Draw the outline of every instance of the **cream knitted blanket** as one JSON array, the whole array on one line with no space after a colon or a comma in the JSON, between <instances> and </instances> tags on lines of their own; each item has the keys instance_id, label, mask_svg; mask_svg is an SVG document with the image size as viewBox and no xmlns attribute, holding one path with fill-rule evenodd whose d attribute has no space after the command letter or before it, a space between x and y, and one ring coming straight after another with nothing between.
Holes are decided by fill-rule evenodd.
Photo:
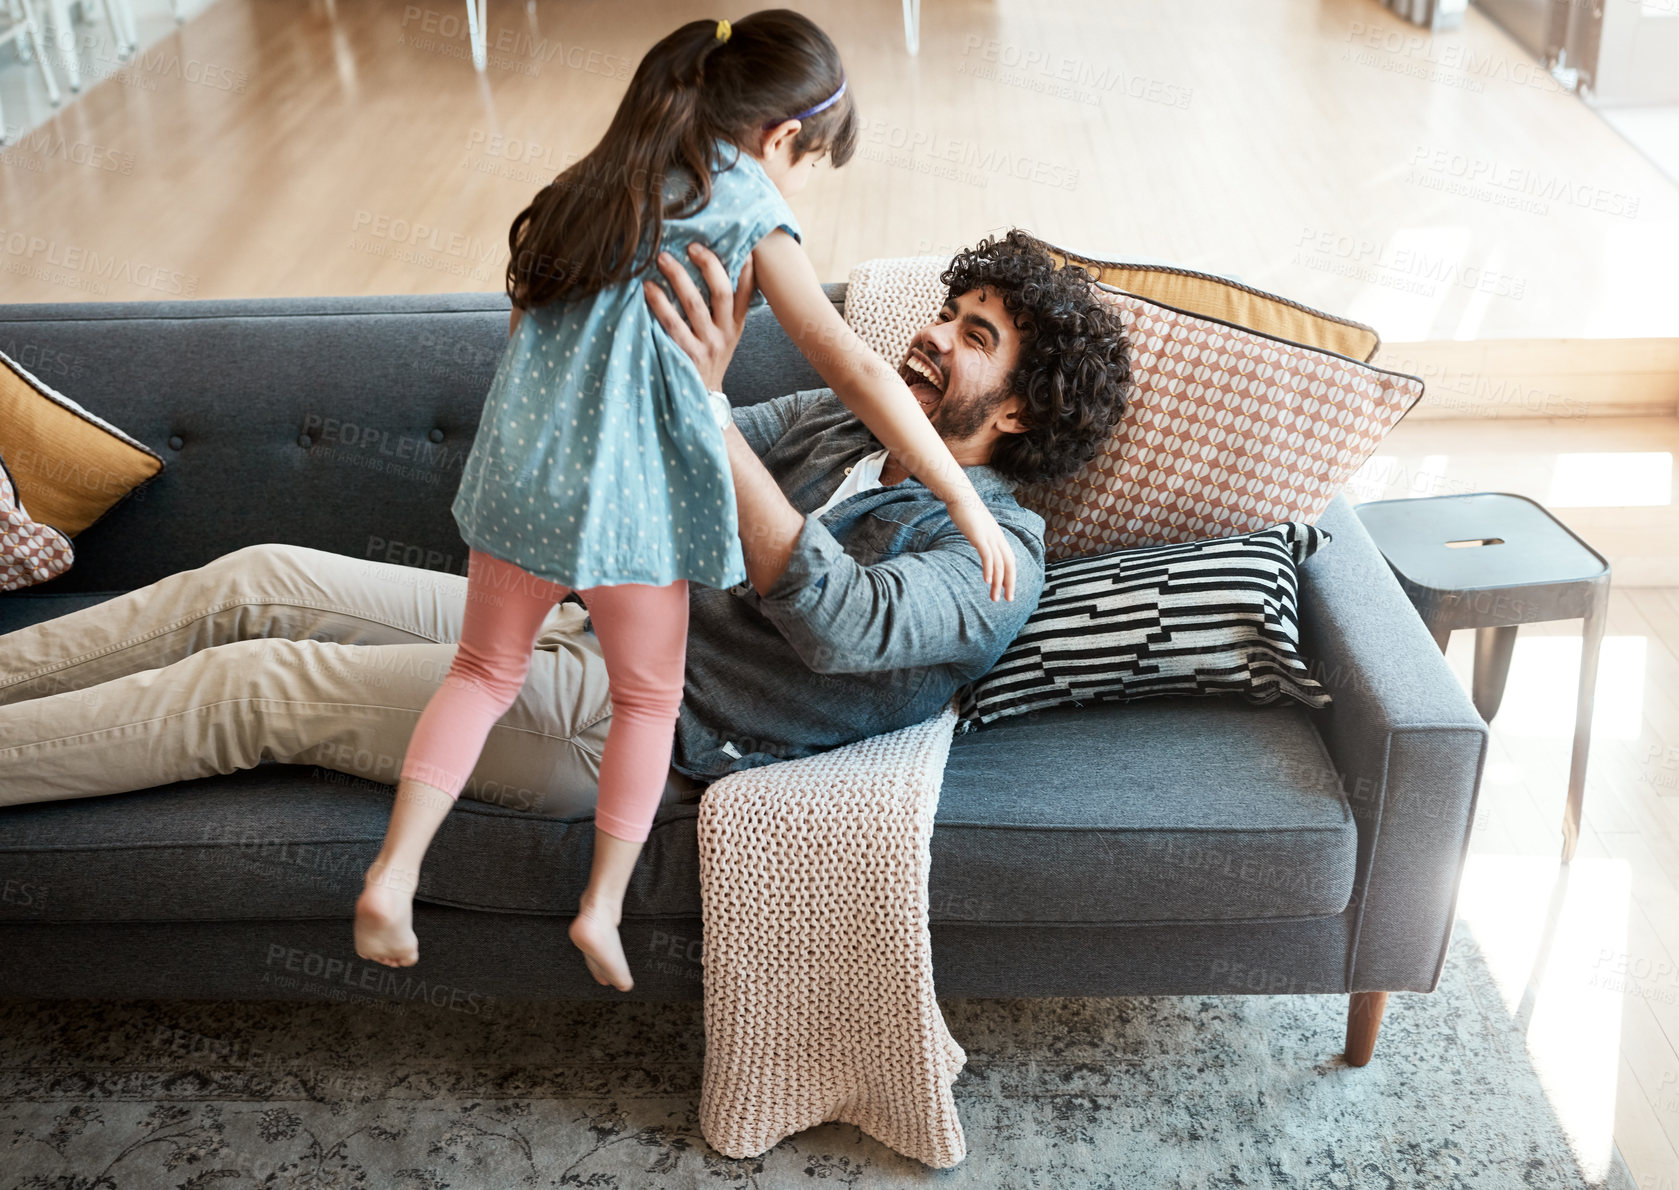
<instances>
[{"instance_id":1,"label":"cream knitted blanket","mask_svg":"<svg viewBox=\"0 0 1679 1190\"><path fill-rule=\"evenodd\" d=\"M704 945L704 1013L706 1040L699 1123L709 1144L730 1158L758 1155L793 1133L826 1121L851 1122L894 1149L936 1168L953 1166L965 1156L965 1141L950 1088L967 1056L951 1036L935 999L928 922L929 842L957 712L951 707L918 725L807 757L732 773L706 788L698 822Z\"/></svg>"}]
</instances>

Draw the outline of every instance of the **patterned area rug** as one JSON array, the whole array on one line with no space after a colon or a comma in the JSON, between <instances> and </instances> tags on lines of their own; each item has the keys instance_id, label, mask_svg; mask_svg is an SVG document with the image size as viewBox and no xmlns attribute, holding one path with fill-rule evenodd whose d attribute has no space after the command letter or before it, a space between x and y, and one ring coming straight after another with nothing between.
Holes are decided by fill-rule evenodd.
<instances>
[{"instance_id":1,"label":"patterned area rug","mask_svg":"<svg viewBox=\"0 0 1679 1190\"><path fill-rule=\"evenodd\" d=\"M474 1015L421 1005L0 1001L0 1132L8 1141L0 1187L69 1190L266 1187L425 1190L531 1187L834 1187L1136 1188L1611 1188L1633 1186L1615 1152L1576 1153L1548 1103L1518 1031L1468 931L1460 925L1441 987L1435 994L1392 996L1372 1064L1355 1070L1341 1062L1345 997L1315 996L944 1001L948 1022L970 1059L954 1087L969 1146L966 1161L950 1171L929 1171L843 1124L798 1133L758 1159L728 1160L708 1148L695 1125L703 1040L699 1004L496 1004Z\"/></svg>"}]
</instances>

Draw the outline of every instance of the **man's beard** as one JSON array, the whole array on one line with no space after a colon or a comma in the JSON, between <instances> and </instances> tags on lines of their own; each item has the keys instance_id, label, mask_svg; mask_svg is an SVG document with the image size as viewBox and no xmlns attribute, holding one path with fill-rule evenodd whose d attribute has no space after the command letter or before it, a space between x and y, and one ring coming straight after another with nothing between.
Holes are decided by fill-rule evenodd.
<instances>
[{"instance_id":1,"label":"man's beard","mask_svg":"<svg viewBox=\"0 0 1679 1190\"><path fill-rule=\"evenodd\" d=\"M948 394L940 401L929 420L945 442L965 441L973 437L990 420L999 404L1009 395L1007 385L1003 384L989 391L975 395L965 402L953 403Z\"/></svg>"}]
</instances>

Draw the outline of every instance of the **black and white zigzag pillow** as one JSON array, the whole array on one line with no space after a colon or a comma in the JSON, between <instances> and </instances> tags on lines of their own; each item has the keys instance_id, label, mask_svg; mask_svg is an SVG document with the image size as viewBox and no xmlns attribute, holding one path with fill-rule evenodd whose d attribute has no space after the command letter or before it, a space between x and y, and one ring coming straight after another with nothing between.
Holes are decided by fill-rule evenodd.
<instances>
[{"instance_id":1,"label":"black and white zigzag pillow","mask_svg":"<svg viewBox=\"0 0 1679 1190\"><path fill-rule=\"evenodd\" d=\"M1332 537L1328 532L1302 522L1286 522L1240 536L1066 558L1048 565L1038 607L992 669L957 692L960 733L1000 718L1060 705L1172 695L1238 694L1254 704L1269 704L1288 697L1315 708L1329 704L1331 695L1311 677L1298 651L1297 567Z\"/></svg>"}]
</instances>

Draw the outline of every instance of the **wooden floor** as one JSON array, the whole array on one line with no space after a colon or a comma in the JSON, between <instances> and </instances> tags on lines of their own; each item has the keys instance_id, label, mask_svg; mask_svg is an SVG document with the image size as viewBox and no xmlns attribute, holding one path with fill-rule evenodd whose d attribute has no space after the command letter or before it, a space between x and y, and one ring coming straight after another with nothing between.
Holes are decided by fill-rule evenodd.
<instances>
[{"instance_id":1,"label":"wooden floor","mask_svg":"<svg viewBox=\"0 0 1679 1190\"><path fill-rule=\"evenodd\" d=\"M1518 338L1649 339L1679 335L1679 190L1584 106L1556 91L1499 30L1471 10L1463 31L1426 40L1369 0L1276 0L1261 4L944 0L925 6L921 56L904 55L896 0L816 0L800 4L839 41L868 122L857 161L821 175L795 203L819 274L836 280L866 257L947 251L1013 223L1085 252L1165 260L1223 273L1374 324L1390 342ZM0 254L5 301L53 301L497 290L508 222L534 191L598 137L641 50L696 9L671 2L490 4L491 69L480 78L467 62L463 7L426 0L220 0L0 158ZM1583 843L1566 876L1556 863L1578 642L1575 622L1524 627L1493 739L1460 907L1526 1034L1556 1110L1588 1165L1605 1162L1613 1137L1643 1187L1679 1188L1679 584L1673 467L1679 429L1669 407L1655 417L1405 421L1353 486L1359 499L1493 488L1535 495L1615 560L1617 581L1604 648ZM1467 686L1470 634L1458 633L1447 657Z\"/></svg>"},{"instance_id":2,"label":"wooden floor","mask_svg":"<svg viewBox=\"0 0 1679 1190\"><path fill-rule=\"evenodd\" d=\"M1426 39L1371 0L1174 1L946 0L924 6L920 56L904 54L899 0L813 0L802 5L841 45L867 127L855 161L819 177L795 203L819 274L833 280L867 257L945 251L1013 223L1090 253L1150 257L1225 273L1377 326L1389 342L1487 338L1675 336L1679 323L1670 280L1679 264L1679 188L1472 9L1462 30ZM673 1L538 0L489 4L490 70L478 77L466 57L465 6L434 0L219 0L0 158L0 255L11 300L352 294L497 289L509 221L543 182L594 144L622 93L627 73L654 38L698 10Z\"/></svg>"}]
</instances>

